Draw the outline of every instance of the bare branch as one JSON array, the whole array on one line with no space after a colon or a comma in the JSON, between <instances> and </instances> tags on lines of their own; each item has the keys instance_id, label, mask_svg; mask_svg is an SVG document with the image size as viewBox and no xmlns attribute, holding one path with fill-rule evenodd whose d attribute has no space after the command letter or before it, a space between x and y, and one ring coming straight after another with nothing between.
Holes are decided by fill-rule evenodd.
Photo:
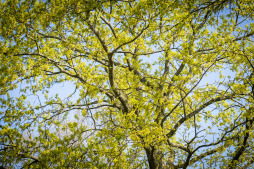
<instances>
[{"instance_id":1,"label":"bare branch","mask_svg":"<svg viewBox=\"0 0 254 169\"><path fill-rule=\"evenodd\" d=\"M219 101L231 99L235 97L235 96L233 93L232 95L222 96L212 99L209 101L200 106L199 108L192 112L187 115L188 116L183 117L179 120L178 121L174 126L172 130L168 133L166 134L168 138L169 138L174 135L176 131L179 127L182 124L187 120L191 118L196 114L197 114L205 108L212 104L217 102Z\"/></svg>"}]
</instances>

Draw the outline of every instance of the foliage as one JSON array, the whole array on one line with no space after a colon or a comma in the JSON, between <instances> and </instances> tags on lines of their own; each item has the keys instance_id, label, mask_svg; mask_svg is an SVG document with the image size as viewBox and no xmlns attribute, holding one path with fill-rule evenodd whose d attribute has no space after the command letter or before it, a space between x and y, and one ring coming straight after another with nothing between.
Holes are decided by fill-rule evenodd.
<instances>
[{"instance_id":1,"label":"foliage","mask_svg":"<svg viewBox=\"0 0 254 169\"><path fill-rule=\"evenodd\" d=\"M247 168L254 164L253 134L254 64L254 46L253 42L254 26L254 5L252 0L178 0L174 1L158 0L52 0L5 0L0 3L0 63L1 108L0 115L1 120L0 133L0 164L4 167L47 168L166 168Z\"/></svg>"}]
</instances>

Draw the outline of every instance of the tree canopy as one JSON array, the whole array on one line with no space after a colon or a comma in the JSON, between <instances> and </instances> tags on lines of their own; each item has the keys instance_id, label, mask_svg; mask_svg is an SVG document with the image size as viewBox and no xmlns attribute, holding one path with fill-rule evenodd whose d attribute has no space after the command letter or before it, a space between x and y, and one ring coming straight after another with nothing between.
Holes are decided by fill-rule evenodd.
<instances>
[{"instance_id":1,"label":"tree canopy","mask_svg":"<svg viewBox=\"0 0 254 169\"><path fill-rule=\"evenodd\" d=\"M252 0L85 0L5 0L0 3L0 110L0 165L5 168L12 167L31 168L134 168L166 169L181 168L249 168L254 164L254 113L254 46L253 42L254 28L254 4Z\"/></svg>"}]
</instances>

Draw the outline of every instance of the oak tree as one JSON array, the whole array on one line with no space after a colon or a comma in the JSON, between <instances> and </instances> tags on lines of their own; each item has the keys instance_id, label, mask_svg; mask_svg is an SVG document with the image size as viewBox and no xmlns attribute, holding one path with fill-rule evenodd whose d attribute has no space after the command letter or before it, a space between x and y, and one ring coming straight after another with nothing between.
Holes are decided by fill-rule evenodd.
<instances>
[{"instance_id":1,"label":"oak tree","mask_svg":"<svg viewBox=\"0 0 254 169\"><path fill-rule=\"evenodd\" d=\"M253 41L254 27L254 4L251 0L109 0L5 0L0 2L0 83L1 89L0 108L0 165L5 168L11 167L36 168L137 168L165 169L170 168L247 168L253 166L254 160L253 112L254 108L254 45Z\"/></svg>"}]
</instances>

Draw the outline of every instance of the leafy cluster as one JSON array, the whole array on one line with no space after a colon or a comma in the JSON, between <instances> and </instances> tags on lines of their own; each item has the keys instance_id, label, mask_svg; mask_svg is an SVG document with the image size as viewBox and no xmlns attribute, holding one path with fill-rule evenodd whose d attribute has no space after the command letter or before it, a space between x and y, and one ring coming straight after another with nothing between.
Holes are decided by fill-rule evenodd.
<instances>
[{"instance_id":1,"label":"leafy cluster","mask_svg":"<svg viewBox=\"0 0 254 169\"><path fill-rule=\"evenodd\" d=\"M254 164L254 123L254 72L254 46L253 42L254 28L254 5L252 0L123 0L5 0L0 3L0 121L0 163L1 167L46 168L136 168L166 169L179 168L247 168Z\"/></svg>"}]
</instances>

